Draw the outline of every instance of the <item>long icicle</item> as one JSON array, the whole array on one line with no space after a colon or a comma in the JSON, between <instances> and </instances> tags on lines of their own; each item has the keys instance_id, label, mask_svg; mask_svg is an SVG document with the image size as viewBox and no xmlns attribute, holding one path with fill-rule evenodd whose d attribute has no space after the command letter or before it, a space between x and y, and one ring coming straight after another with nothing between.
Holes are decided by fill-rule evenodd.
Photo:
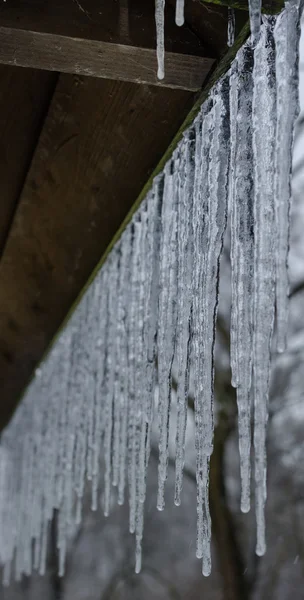
<instances>
[{"instance_id":1,"label":"long icicle","mask_svg":"<svg viewBox=\"0 0 304 600\"><path fill-rule=\"evenodd\" d=\"M168 468L168 446L169 438L171 391L171 377L175 345L176 323L176 286L177 232L176 187L177 183L176 176L172 175L173 162L169 162L165 169L164 189L161 221L162 227L162 242L160 262L160 287L159 302L158 359L159 405L158 411L159 415L159 455L157 508L162 511L165 505L164 492Z\"/></svg>"},{"instance_id":2,"label":"long icicle","mask_svg":"<svg viewBox=\"0 0 304 600\"><path fill-rule=\"evenodd\" d=\"M192 132L184 137L184 150L181 154L182 163L179 176L178 197L178 219L179 223L178 242L178 270L177 309L177 344L176 351L178 376L177 399L176 461L175 498L175 504L180 506L181 500L182 481L185 456L185 440L187 419L190 367L190 344L192 297L193 240L193 218L192 211L195 165L194 156L195 140Z\"/></svg>"},{"instance_id":3,"label":"long icicle","mask_svg":"<svg viewBox=\"0 0 304 600\"><path fill-rule=\"evenodd\" d=\"M257 534L256 553L261 556L265 551L265 522L264 509L266 497L266 428L268 417L268 403L270 368L270 349L273 331L275 292L275 235L273 177L276 101L275 95L274 64L273 18L264 18L264 25L261 37L255 51L253 77L254 84L253 103L253 145L254 167L254 218L255 228L254 261L253 370L254 420L255 480L255 491Z\"/></svg>"},{"instance_id":4,"label":"long icicle","mask_svg":"<svg viewBox=\"0 0 304 600\"><path fill-rule=\"evenodd\" d=\"M297 3L291 1L286 3L286 9L278 18L274 33L276 52L277 120L275 162L275 179L274 183L275 195L275 209L277 238L276 267L276 310L277 332L277 350L281 352L285 351L288 321L288 294L289 288L287 268L287 262L289 243L289 220L291 188L292 155L294 123L299 111L298 97L299 91L299 73L297 57L300 29L299 7Z\"/></svg>"},{"instance_id":5,"label":"long icicle","mask_svg":"<svg viewBox=\"0 0 304 600\"><path fill-rule=\"evenodd\" d=\"M201 179L206 182L206 214L202 213L200 221L195 218L194 225L196 229L196 244L194 248L195 257L201 255L201 263L196 267L198 271L196 279L195 290L194 318L197 331L196 338L195 357L197 361L196 376L195 408L197 463L198 509L198 528L197 555L203 558L203 574L207 576L211 570L211 554L210 549L211 535L208 484L210 458L213 448L214 351L218 295L219 265L227 219L229 122L227 118L229 99L229 80L227 76L213 89L211 112L205 118L208 128L204 133L204 122L202 145L208 144L203 160L206 161L207 177Z\"/></svg>"},{"instance_id":6,"label":"long icicle","mask_svg":"<svg viewBox=\"0 0 304 600\"><path fill-rule=\"evenodd\" d=\"M251 412L252 328L252 276L254 231L253 222L252 135L252 105L253 83L252 75L253 65L253 51L250 44L246 44L238 53L230 79L230 90L231 156L232 182L230 190L231 232L231 282L232 296L231 319L231 358L232 380L237 390L239 441L241 481L241 508L243 512L248 512L250 508L250 460L251 438Z\"/></svg>"}]
</instances>

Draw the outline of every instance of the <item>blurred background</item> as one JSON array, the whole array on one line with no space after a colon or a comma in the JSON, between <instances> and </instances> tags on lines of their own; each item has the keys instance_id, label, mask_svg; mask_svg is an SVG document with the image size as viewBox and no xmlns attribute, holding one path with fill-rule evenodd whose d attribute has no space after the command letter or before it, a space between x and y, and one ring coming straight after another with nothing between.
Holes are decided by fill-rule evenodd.
<instances>
[{"instance_id":1,"label":"blurred background","mask_svg":"<svg viewBox=\"0 0 304 600\"><path fill-rule=\"evenodd\" d=\"M156 510L158 452L155 441L151 455L146 506L142 573L134 574L134 539L128 532L128 506L118 507L114 495L111 516L104 519L102 512L92 513L90 509L90 491L87 492L83 522L70 541L65 575L62 579L57 576L56 515L50 532L47 574L43 578L35 575L7 588L0 587L0 600L17 600L21 598L31 600L193 600L203 598L210 600L304 600L304 325L304 36L301 37L300 90L301 113L297 123L295 139L292 212L291 217L291 244L289 262L290 284L290 318L288 351L282 356L273 355L268 440L268 497L266 514L267 534L267 554L259 559L255 554L255 522L254 511L246 515L240 513L240 482L235 393L230 383L229 353L230 267L228 242L223 254L216 356L216 417L215 444L211 467L210 498L213 526L213 574L207 579L201 575L201 562L195 558L196 512L196 496L193 412L191 398L189 402L187 452L182 501L181 507L174 506L174 452L170 462L165 511L161 513ZM172 442L175 436L174 417L172 423Z\"/></svg>"}]
</instances>

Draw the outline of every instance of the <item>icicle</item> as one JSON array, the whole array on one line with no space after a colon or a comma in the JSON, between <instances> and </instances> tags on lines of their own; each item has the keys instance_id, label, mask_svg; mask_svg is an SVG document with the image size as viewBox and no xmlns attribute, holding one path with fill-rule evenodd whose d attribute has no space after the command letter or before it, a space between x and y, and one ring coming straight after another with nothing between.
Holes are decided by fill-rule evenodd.
<instances>
[{"instance_id":1,"label":"icicle","mask_svg":"<svg viewBox=\"0 0 304 600\"><path fill-rule=\"evenodd\" d=\"M193 240L192 219L192 208L194 177L194 137L192 132L185 136L181 154L183 161L179 169L178 204L178 220L179 224L178 239L178 271L177 308L177 350L176 348L178 377L177 400L176 460L175 504L179 505L181 501L181 496L185 449L185 440L187 417L187 401L189 390L190 350L190 328L192 297Z\"/></svg>"},{"instance_id":2,"label":"icicle","mask_svg":"<svg viewBox=\"0 0 304 600\"><path fill-rule=\"evenodd\" d=\"M237 335L238 329L237 316L234 299L237 293L237 273L236 268L238 257L238 235L237 228L238 222L236 218L235 203L235 169L236 153L237 131L238 99L239 92L238 87L238 64L236 59L232 65L230 71L230 158L229 181L229 194L228 199L230 216L231 238L231 274L232 304L230 330L231 349L230 356L231 370L232 374L231 383L234 388L239 384L238 361L237 356L238 346L238 339Z\"/></svg>"},{"instance_id":3,"label":"icicle","mask_svg":"<svg viewBox=\"0 0 304 600\"><path fill-rule=\"evenodd\" d=\"M145 501L146 489L146 477L147 469L150 453L150 438L153 415L156 353L156 342L158 307L159 265L160 233L160 217L161 211L160 200L162 193L162 189L160 192L160 182L156 181L151 194L147 200L148 217L145 246L143 251L144 255L145 290L144 323L143 333L144 333L143 363L142 367L143 387L143 409L141 419L141 423L139 457L139 501L142 505ZM139 519L140 526L143 519Z\"/></svg>"},{"instance_id":4,"label":"icicle","mask_svg":"<svg viewBox=\"0 0 304 600\"><path fill-rule=\"evenodd\" d=\"M176 8L175 21L177 26L182 26L184 23L184 4L185 0L176 0Z\"/></svg>"},{"instance_id":5,"label":"icicle","mask_svg":"<svg viewBox=\"0 0 304 600\"><path fill-rule=\"evenodd\" d=\"M268 404L270 365L270 347L273 331L275 292L275 249L274 244L275 234L273 181L274 146L275 134L275 109L276 105L274 71L274 46L272 33L274 24L274 18L265 18L261 37L255 51L253 77L254 86L253 101L253 144L254 166L254 217L255 229L254 262L253 371L254 416L255 483L256 518L257 524L257 538L256 553L261 556L265 551L265 532L264 509L266 497L266 428L268 416Z\"/></svg>"},{"instance_id":6,"label":"icicle","mask_svg":"<svg viewBox=\"0 0 304 600\"><path fill-rule=\"evenodd\" d=\"M143 444L142 436L146 430L145 423L146 419L144 402L145 398L144 390L146 384L144 367L146 359L145 337L144 333L146 301L148 290L149 271L147 251L146 245L148 241L148 212L146 202L144 202L141 212L141 220L135 223L135 238L138 237L138 253L136 252L137 265L136 268L136 280L133 289L132 307L134 308L134 312L132 316L135 326L135 334L134 339L135 345L135 370L134 377L135 381L134 398L134 430L133 432L134 440L131 447L131 479L133 485L135 485L135 524L134 529L136 536L136 572L139 572L141 563L141 542L143 530L143 508L141 500L143 481L145 477L145 448Z\"/></svg>"},{"instance_id":7,"label":"icicle","mask_svg":"<svg viewBox=\"0 0 304 600\"><path fill-rule=\"evenodd\" d=\"M123 504L124 499L125 479L127 437L128 399L127 362L127 341L126 318L126 291L130 274L129 266L131 247L130 227L128 227L121 238L120 247L120 275L118 285L117 318L116 351L116 365L114 389L114 416L113 459L113 484L118 486L118 500L119 504Z\"/></svg>"},{"instance_id":8,"label":"icicle","mask_svg":"<svg viewBox=\"0 0 304 600\"><path fill-rule=\"evenodd\" d=\"M176 253L177 231L176 196L177 180L172 173L173 163L169 162L166 166L165 174L161 223L162 227L162 242L160 264L159 322L158 327L158 371L159 393L159 405L158 409L160 434L159 445L158 490L157 508L162 511L165 505L164 496L164 489L167 478L169 425L171 394L171 374L174 355L176 320L176 312L175 308L176 298Z\"/></svg>"},{"instance_id":9,"label":"icicle","mask_svg":"<svg viewBox=\"0 0 304 600\"><path fill-rule=\"evenodd\" d=\"M165 4L165 0L155 0L155 17L156 27L157 49L157 56L158 70L157 75L160 80L164 79L165 75L164 63L165 57L164 31L164 18Z\"/></svg>"},{"instance_id":10,"label":"icicle","mask_svg":"<svg viewBox=\"0 0 304 600\"><path fill-rule=\"evenodd\" d=\"M107 315L107 295L106 291L109 284L109 274L106 268L101 273L96 283L98 289L97 298L98 322L96 326L95 351L93 353L93 370L95 374L95 380L94 393L95 397L94 426L92 440L92 509L97 511L98 501L97 497L98 491L98 485L100 462L100 450L102 437L104 429L102 403L105 392L105 362L107 343L108 330Z\"/></svg>"},{"instance_id":11,"label":"icicle","mask_svg":"<svg viewBox=\"0 0 304 600\"><path fill-rule=\"evenodd\" d=\"M298 100L298 62L297 58L300 32L299 21L299 8L297 3L291 1L286 4L285 11L278 17L274 33L276 50L277 116L275 163L275 207L277 238L276 263L276 312L277 334L277 350L281 353L285 350L288 320L288 293L289 289L287 267L287 260L289 241L289 217L291 189L292 152L294 124L299 111Z\"/></svg>"},{"instance_id":12,"label":"icicle","mask_svg":"<svg viewBox=\"0 0 304 600\"><path fill-rule=\"evenodd\" d=\"M261 0L248 0L249 10L251 37L252 45L255 47L258 42L260 36L261 22L261 10L262 4Z\"/></svg>"},{"instance_id":13,"label":"icicle","mask_svg":"<svg viewBox=\"0 0 304 600\"><path fill-rule=\"evenodd\" d=\"M235 39L235 12L233 8L229 7L228 8L228 18L227 39L227 43L228 47L232 47L234 43Z\"/></svg>"},{"instance_id":14,"label":"icicle","mask_svg":"<svg viewBox=\"0 0 304 600\"><path fill-rule=\"evenodd\" d=\"M250 398L252 365L251 361L252 347L252 279L253 249L253 194L252 163L253 159L252 148L252 105L253 83L252 79L253 59L253 52L249 44L240 50L231 72L230 81L230 88L231 172L230 201L231 223L231 278L232 298L231 321L231 360L232 382L237 388L240 460L242 493L241 498L241 508L243 512L248 512L250 507L250 490L251 406Z\"/></svg>"},{"instance_id":15,"label":"icicle","mask_svg":"<svg viewBox=\"0 0 304 600\"><path fill-rule=\"evenodd\" d=\"M109 280L110 282L107 311L108 315L108 330L105 369L105 393L103 410L105 415L104 430L104 460L105 464L104 487L104 512L105 516L109 516L111 487L112 465L112 443L113 421L113 408L114 386L114 381L116 365L115 345L117 322L117 290L119 271L119 257L118 248L116 247L111 255Z\"/></svg>"},{"instance_id":16,"label":"icicle","mask_svg":"<svg viewBox=\"0 0 304 600\"><path fill-rule=\"evenodd\" d=\"M82 518L82 500L87 479L91 481L93 510L97 510L100 463L104 462L104 511L109 513L112 484L118 487L118 503L123 504L127 483L130 509L130 530L136 534L135 571L140 572L147 473L156 390L159 397L158 410L159 430L158 509L163 509L168 466L172 366L177 366L177 412L175 504L181 501L190 362L194 372L196 467L197 490L197 556L203 559L203 573L208 576L211 566L211 526L209 506L209 466L213 445L214 345L218 298L219 266L227 213L227 187L231 217L232 303L231 334L231 363L233 384L237 387L242 487L242 511L249 508L250 474L250 384L254 398L254 432L257 533L257 554L265 550L264 509L266 494L265 443L270 364L270 350L276 301L278 320L278 347L283 348L286 328L286 263L290 162L293 123L296 113L296 70L298 9L290 3L278 20L273 37L275 18L264 18L252 68L252 44L247 42L230 68L230 92L226 75L215 86L183 139L118 241L30 385L8 427L0 435L0 534L4 581L8 583L12 572L18 580L33 569L45 573L48 530L56 509L59 574L63 575L69 538ZM163 20L164 0L157 1L158 41L163 41ZM158 44L160 58L163 66L163 44ZM227 184L229 153L231 167Z\"/></svg>"},{"instance_id":17,"label":"icicle","mask_svg":"<svg viewBox=\"0 0 304 600\"><path fill-rule=\"evenodd\" d=\"M137 433L138 429L139 413L138 394L142 395L142 385L139 381L140 375L140 368L139 364L142 357L142 337L143 317L142 313L143 307L143 299L141 281L141 263L140 259L142 247L142 230L141 215L136 215L132 221L133 248L131 274L132 276L129 300L128 321L128 357L129 387L128 391L130 409L128 423L128 466L130 522L129 526L131 534L135 532L136 524L137 492L137 462L138 444L139 442ZM140 389L137 388L140 383Z\"/></svg>"},{"instance_id":18,"label":"icicle","mask_svg":"<svg viewBox=\"0 0 304 600\"><path fill-rule=\"evenodd\" d=\"M193 318L195 334L194 338L195 374L195 408L197 467L197 505L198 515L197 556L203 558L203 575L209 575L211 568L211 555L210 551L211 531L208 490L209 462L213 447L213 401L214 367L213 360L218 294L219 261L222 248L227 216L227 199L228 151L229 131L227 131L227 118L229 91L229 81L227 77L216 86L212 96L212 104L208 113L203 117L202 140L202 152L198 167L202 164L200 193L194 199L194 219L195 237L194 254L197 259L195 270L195 288Z\"/></svg>"},{"instance_id":19,"label":"icicle","mask_svg":"<svg viewBox=\"0 0 304 600\"><path fill-rule=\"evenodd\" d=\"M116 365L114 389L114 413L113 446L113 485L119 486L119 502L123 503L124 487L124 482L121 477L125 469L125 463L120 469L121 450L122 452L121 444L126 448L126 442L127 403L127 335L125 319L125 293L128 282L126 281L129 274L128 264L130 259L130 228L128 227L121 239L120 248L120 266L119 264L120 275L118 285L117 322L116 347Z\"/></svg>"}]
</instances>

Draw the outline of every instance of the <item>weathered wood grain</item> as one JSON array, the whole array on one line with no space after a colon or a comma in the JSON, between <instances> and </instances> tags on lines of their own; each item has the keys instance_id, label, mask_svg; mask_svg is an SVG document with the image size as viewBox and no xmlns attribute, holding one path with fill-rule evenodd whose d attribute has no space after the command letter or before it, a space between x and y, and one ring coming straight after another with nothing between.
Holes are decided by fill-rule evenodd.
<instances>
[{"instance_id":1,"label":"weathered wood grain","mask_svg":"<svg viewBox=\"0 0 304 600\"><path fill-rule=\"evenodd\" d=\"M0 427L6 423L34 369L78 294L116 232L125 216L192 105L194 96L188 92L68 75L61 75L26 180L0 265L0 386L1 390Z\"/></svg>"},{"instance_id":2,"label":"weathered wood grain","mask_svg":"<svg viewBox=\"0 0 304 600\"><path fill-rule=\"evenodd\" d=\"M31 70L17 69L6 66L0 66L0 212L0 256L4 246L10 225L27 172L37 141L46 111L57 80L57 74Z\"/></svg>"},{"instance_id":3,"label":"weathered wood grain","mask_svg":"<svg viewBox=\"0 0 304 600\"><path fill-rule=\"evenodd\" d=\"M155 51L147 48L142 48L93 40L88 40L26 30L0 27L0 63L10 65L56 71L122 81L126 81L172 88L194 91L201 89L204 81L214 63L214 59L181 54L166 52L165 63L165 78L159 82L157 78L157 63Z\"/></svg>"}]
</instances>

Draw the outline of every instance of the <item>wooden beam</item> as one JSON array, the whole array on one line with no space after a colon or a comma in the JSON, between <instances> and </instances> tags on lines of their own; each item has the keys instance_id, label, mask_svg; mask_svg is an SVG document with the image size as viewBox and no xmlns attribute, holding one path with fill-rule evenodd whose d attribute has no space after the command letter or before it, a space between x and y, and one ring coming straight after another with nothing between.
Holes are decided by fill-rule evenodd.
<instances>
[{"instance_id":1,"label":"wooden beam","mask_svg":"<svg viewBox=\"0 0 304 600\"><path fill-rule=\"evenodd\" d=\"M57 74L38 71L30 69L26 70L0 65L0 72L0 209L0 257L5 244L9 229L35 148L42 124L57 81Z\"/></svg>"},{"instance_id":2,"label":"wooden beam","mask_svg":"<svg viewBox=\"0 0 304 600\"><path fill-rule=\"evenodd\" d=\"M95 266L109 244L127 213L191 107L195 96L188 92L68 75L61 75L34 155L0 264L0 427L6 423L34 369Z\"/></svg>"},{"instance_id":3,"label":"wooden beam","mask_svg":"<svg viewBox=\"0 0 304 600\"><path fill-rule=\"evenodd\" d=\"M49 3L35 0L11 0L0 5L0 63L92 76L195 91L200 89L214 62L213 58L204 48L196 36L186 28L177 28L174 23L174 12L169 5L166 10L166 57L165 61L166 77L161 83L156 76L157 68L155 46L154 0L130 0L128 7L121 0L120 5L113 0L84 0L81 11L76 2L69 0L55 0Z\"/></svg>"},{"instance_id":4,"label":"wooden beam","mask_svg":"<svg viewBox=\"0 0 304 600\"><path fill-rule=\"evenodd\" d=\"M165 79L160 82L157 78L157 64L155 51L150 49L134 47L127 45L109 43L100 41L71 38L52 34L0 27L0 62L3 64L76 74L114 80L133 82L163 87L193 91L200 90L214 63L214 59L167 52L165 59Z\"/></svg>"}]
</instances>

